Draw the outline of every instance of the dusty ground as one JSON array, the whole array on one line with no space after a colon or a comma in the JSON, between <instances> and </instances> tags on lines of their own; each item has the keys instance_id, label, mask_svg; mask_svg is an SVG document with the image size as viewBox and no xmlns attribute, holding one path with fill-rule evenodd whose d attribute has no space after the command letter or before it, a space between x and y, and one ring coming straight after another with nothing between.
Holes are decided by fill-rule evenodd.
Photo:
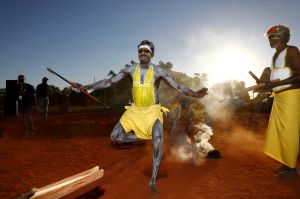
<instances>
[{"instance_id":1,"label":"dusty ground","mask_svg":"<svg viewBox=\"0 0 300 199\"><path fill-rule=\"evenodd\" d=\"M43 126L38 124L36 138L23 138L20 134L17 121L14 117L1 117L0 128L0 199L10 198L32 187L41 187L91 168L98 165L106 171L101 180L99 198L110 199L129 199L152 198L148 188L148 183L151 173L152 149L151 142L138 146L131 146L121 149L113 146L109 138L109 133L120 115L101 112L75 112L63 114L50 113L49 125ZM222 158L217 160L211 159L203 159L197 164L193 161L178 161L171 150L183 135L170 139L168 135L168 123L165 124L165 152L157 183L160 194L157 198L168 199L174 198L199 199L247 199L251 198L260 199L300 199L300 180L286 181L279 180L270 170L279 165L275 162L262 153L263 138L267 120L261 120L260 129L249 130L239 127L217 123L214 126L214 136L210 142L222 153ZM180 121L178 129L179 134L184 132L184 123ZM300 169L300 161L297 168Z\"/></svg>"}]
</instances>

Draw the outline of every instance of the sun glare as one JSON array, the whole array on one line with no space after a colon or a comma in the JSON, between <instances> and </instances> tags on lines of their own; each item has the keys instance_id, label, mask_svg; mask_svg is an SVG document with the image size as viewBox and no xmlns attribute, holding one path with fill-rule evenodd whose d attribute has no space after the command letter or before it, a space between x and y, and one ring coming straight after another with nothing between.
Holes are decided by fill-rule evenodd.
<instances>
[{"instance_id":1,"label":"sun glare","mask_svg":"<svg viewBox=\"0 0 300 199\"><path fill-rule=\"evenodd\" d=\"M205 64L210 67L211 72L212 72L209 79L213 82L217 82L221 83L227 80L248 81L249 74L248 73L249 69L255 58L255 54L252 53L241 46L234 44L228 44L219 47L212 53L208 56Z\"/></svg>"}]
</instances>

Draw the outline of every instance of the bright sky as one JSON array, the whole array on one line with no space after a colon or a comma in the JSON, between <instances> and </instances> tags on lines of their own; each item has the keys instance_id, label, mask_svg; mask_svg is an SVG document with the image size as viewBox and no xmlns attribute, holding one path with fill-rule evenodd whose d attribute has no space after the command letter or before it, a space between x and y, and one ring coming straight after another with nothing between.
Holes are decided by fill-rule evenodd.
<instances>
[{"instance_id":1,"label":"bright sky","mask_svg":"<svg viewBox=\"0 0 300 199\"><path fill-rule=\"evenodd\" d=\"M284 24L290 27L292 32L290 44L300 47L300 27L299 23L300 15L300 1L296 0L187 0L153 0L149 1L127 0L4 0L0 0L0 88L5 88L6 80L16 79L19 74L25 74L27 82L35 86L40 83L43 76L49 77L48 83L63 88L69 85L50 73L45 68L50 67L68 79L83 84L87 84L105 78L110 70L118 72L131 60L138 61L137 54L137 45L143 38L154 42L156 49L153 63L164 62L172 62L175 70L191 75L195 73L207 73L209 79L208 86L230 79L243 80L248 87L255 82L248 73L249 69L259 77L263 69L269 65L274 49L270 48L268 42L263 36L265 32L271 25Z\"/></svg>"}]
</instances>

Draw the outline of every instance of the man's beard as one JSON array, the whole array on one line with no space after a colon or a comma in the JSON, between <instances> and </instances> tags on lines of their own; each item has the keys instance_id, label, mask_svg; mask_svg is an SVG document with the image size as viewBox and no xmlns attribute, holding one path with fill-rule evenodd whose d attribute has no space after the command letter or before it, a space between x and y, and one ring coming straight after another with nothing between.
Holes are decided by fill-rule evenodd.
<instances>
[{"instance_id":1,"label":"man's beard","mask_svg":"<svg viewBox=\"0 0 300 199\"><path fill-rule=\"evenodd\" d=\"M141 64L145 64L149 63L151 59L150 56L146 55L142 55L143 57L140 56L139 59Z\"/></svg>"}]
</instances>

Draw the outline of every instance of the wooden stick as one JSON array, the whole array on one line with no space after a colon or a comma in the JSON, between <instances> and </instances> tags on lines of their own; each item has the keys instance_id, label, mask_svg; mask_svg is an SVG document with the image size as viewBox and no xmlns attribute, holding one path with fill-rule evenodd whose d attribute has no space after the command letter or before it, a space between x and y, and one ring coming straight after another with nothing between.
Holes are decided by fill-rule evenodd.
<instances>
[{"instance_id":1,"label":"wooden stick","mask_svg":"<svg viewBox=\"0 0 300 199\"><path fill-rule=\"evenodd\" d=\"M71 199L80 196L75 193L76 192L80 193L77 191L92 184L95 186L98 184L93 182L100 180L99 179L104 175L104 171L102 168L100 171L98 166L97 166L91 169L59 181L38 189L37 189L36 193L29 199L39 199L68 198L69 195L72 195ZM91 191L91 189L96 188L94 187L89 187Z\"/></svg>"},{"instance_id":2,"label":"wooden stick","mask_svg":"<svg viewBox=\"0 0 300 199\"><path fill-rule=\"evenodd\" d=\"M51 68L47 67L47 70L53 74L54 74L62 79L68 83L72 86L74 87L74 84L59 74L53 70ZM90 94L86 91L84 90L79 90L86 95L91 98L95 101L103 105L107 108L109 107L104 103L102 102L98 99Z\"/></svg>"},{"instance_id":3,"label":"wooden stick","mask_svg":"<svg viewBox=\"0 0 300 199\"><path fill-rule=\"evenodd\" d=\"M259 84L245 88L244 91L248 91L246 92L254 90L261 88L265 86L265 83L261 83Z\"/></svg>"},{"instance_id":4,"label":"wooden stick","mask_svg":"<svg viewBox=\"0 0 300 199\"><path fill-rule=\"evenodd\" d=\"M246 92L254 90L261 88L265 86L265 83L259 83L259 84L245 88L244 91L248 91ZM270 81L272 82L277 82L281 80L279 79L275 79L275 80Z\"/></svg>"},{"instance_id":5,"label":"wooden stick","mask_svg":"<svg viewBox=\"0 0 300 199\"><path fill-rule=\"evenodd\" d=\"M260 82L260 79L251 71L249 71L249 74L257 81L255 82Z\"/></svg>"}]
</instances>

